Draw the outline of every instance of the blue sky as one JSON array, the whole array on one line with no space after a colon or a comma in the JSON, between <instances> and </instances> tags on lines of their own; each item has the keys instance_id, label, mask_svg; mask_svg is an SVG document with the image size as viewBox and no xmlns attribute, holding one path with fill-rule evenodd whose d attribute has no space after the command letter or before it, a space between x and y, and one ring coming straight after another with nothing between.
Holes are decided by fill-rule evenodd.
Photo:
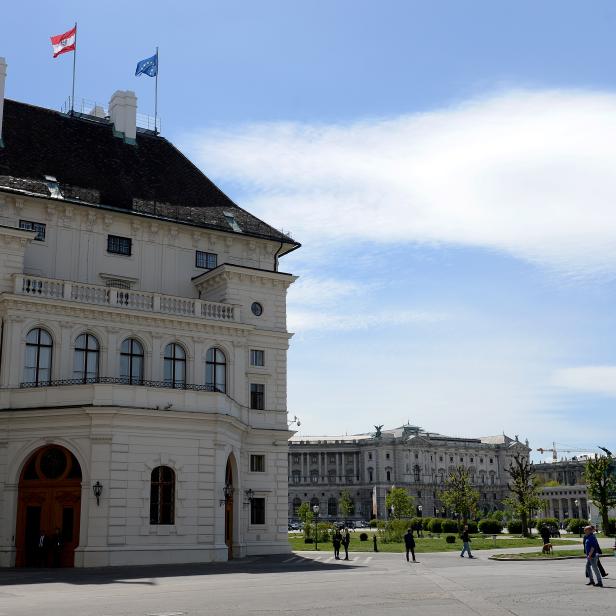
<instances>
[{"instance_id":1,"label":"blue sky","mask_svg":"<svg viewBox=\"0 0 616 616\"><path fill-rule=\"evenodd\" d=\"M616 249L614 146L616 142L616 5L612 2L375 1L111 2L100 4L76 2L13 4L3 9L0 52L9 64L7 96L58 109L70 93L71 57L51 58L49 39L79 21L77 96L106 103L114 89L135 89L141 113L153 112L153 81L133 76L135 63L160 46L159 108L164 135L187 151L193 160L236 201L280 229L290 230L305 247L283 260L282 268L302 276L289 296L289 322L295 332L289 357L289 410L302 419L302 434L362 432L379 423L391 428L408 420L430 430L456 435L519 434L534 446L593 447L615 441L616 353L614 349Z\"/></svg>"}]
</instances>

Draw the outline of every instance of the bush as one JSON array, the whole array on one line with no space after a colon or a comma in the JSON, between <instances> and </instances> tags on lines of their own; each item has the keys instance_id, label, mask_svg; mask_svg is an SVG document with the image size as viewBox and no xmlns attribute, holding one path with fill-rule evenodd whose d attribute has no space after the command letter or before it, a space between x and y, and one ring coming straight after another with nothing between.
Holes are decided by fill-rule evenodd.
<instances>
[{"instance_id":1,"label":"bush","mask_svg":"<svg viewBox=\"0 0 616 616\"><path fill-rule=\"evenodd\" d=\"M476 521L472 520L468 520L467 522L468 528L468 532L472 534L476 534L478 531L478 525Z\"/></svg>"},{"instance_id":2,"label":"bush","mask_svg":"<svg viewBox=\"0 0 616 616\"><path fill-rule=\"evenodd\" d=\"M507 527L509 533L512 534L521 534L522 532L522 524L521 520L517 520L513 519L508 522Z\"/></svg>"},{"instance_id":3,"label":"bush","mask_svg":"<svg viewBox=\"0 0 616 616\"><path fill-rule=\"evenodd\" d=\"M433 518L431 517L421 517L420 520L422 521L423 529L424 531L428 531L430 523Z\"/></svg>"},{"instance_id":4,"label":"bush","mask_svg":"<svg viewBox=\"0 0 616 616\"><path fill-rule=\"evenodd\" d=\"M584 527L588 525L588 521L584 519L574 518L570 518L567 524L567 531L574 533L578 533L582 532Z\"/></svg>"},{"instance_id":5,"label":"bush","mask_svg":"<svg viewBox=\"0 0 616 616\"><path fill-rule=\"evenodd\" d=\"M369 521L369 526L373 528L376 528L378 525L378 521L374 518Z\"/></svg>"},{"instance_id":6,"label":"bush","mask_svg":"<svg viewBox=\"0 0 616 616\"><path fill-rule=\"evenodd\" d=\"M554 527L559 528L559 520L556 518L544 518L542 519L537 521L539 525L539 528L542 524L550 527Z\"/></svg>"},{"instance_id":7,"label":"bush","mask_svg":"<svg viewBox=\"0 0 616 616\"><path fill-rule=\"evenodd\" d=\"M368 539L368 537L367 533L363 532L359 535L360 542L361 541L367 541Z\"/></svg>"},{"instance_id":8,"label":"bush","mask_svg":"<svg viewBox=\"0 0 616 616\"><path fill-rule=\"evenodd\" d=\"M313 538L311 537L305 537L304 539L304 543L309 544L313 544L314 542Z\"/></svg>"},{"instance_id":9,"label":"bush","mask_svg":"<svg viewBox=\"0 0 616 616\"><path fill-rule=\"evenodd\" d=\"M616 533L616 518L609 518L608 523L608 528L606 534L612 536Z\"/></svg>"},{"instance_id":10,"label":"bush","mask_svg":"<svg viewBox=\"0 0 616 616\"><path fill-rule=\"evenodd\" d=\"M501 534L503 526L500 521L493 519L486 518L481 520L478 525L478 529L481 533L486 534Z\"/></svg>"},{"instance_id":11,"label":"bush","mask_svg":"<svg viewBox=\"0 0 616 616\"><path fill-rule=\"evenodd\" d=\"M445 538L446 543L451 544L455 543L456 541L456 537L453 535L447 535Z\"/></svg>"},{"instance_id":12,"label":"bush","mask_svg":"<svg viewBox=\"0 0 616 616\"><path fill-rule=\"evenodd\" d=\"M417 531L421 529L421 528L425 528L423 521L421 517L415 517L411 519L410 524L411 528L415 531Z\"/></svg>"},{"instance_id":13,"label":"bush","mask_svg":"<svg viewBox=\"0 0 616 616\"><path fill-rule=\"evenodd\" d=\"M441 527L443 533L457 533L459 529L458 522L455 520L445 519L442 523Z\"/></svg>"},{"instance_id":14,"label":"bush","mask_svg":"<svg viewBox=\"0 0 616 616\"><path fill-rule=\"evenodd\" d=\"M409 520L392 519L385 522L380 522L378 526L378 532L380 540L384 543L402 542L404 536L411 525Z\"/></svg>"},{"instance_id":15,"label":"bush","mask_svg":"<svg viewBox=\"0 0 616 616\"><path fill-rule=\"evenodd\" d=\"M430 522L429 531L436 534L440 534L442 531L442 526L443 520L439 518L433 518Z\"/></svg>"}]
</instances>

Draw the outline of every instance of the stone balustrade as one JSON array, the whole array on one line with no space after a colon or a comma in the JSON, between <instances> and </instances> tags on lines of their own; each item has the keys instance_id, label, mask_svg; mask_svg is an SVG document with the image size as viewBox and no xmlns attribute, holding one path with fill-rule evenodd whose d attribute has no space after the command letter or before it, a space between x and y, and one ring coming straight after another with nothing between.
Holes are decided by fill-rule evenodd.
<instances>
[{"instance_id":1,"label":"stone balustrade","mask_svg":"<svg viewBox=\"0 0 616 616\"><path fill-rule=\"evenodd\" d=\"M129 289L123 289L94 284L52 279L24 274L14 274L14 294L40 298L54 299L107 306L154 313L202 318L212 320L232 322L239 322L239 307L235 305L207 301L195 298L185 298Z\"/></svg>"}]
</instances>

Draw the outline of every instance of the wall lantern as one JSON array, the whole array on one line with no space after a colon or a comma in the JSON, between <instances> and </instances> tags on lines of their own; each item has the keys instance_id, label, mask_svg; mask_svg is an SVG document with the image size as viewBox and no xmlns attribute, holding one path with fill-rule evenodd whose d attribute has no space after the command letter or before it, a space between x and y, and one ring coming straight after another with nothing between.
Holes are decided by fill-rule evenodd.
<instances>
[{"instance_id":1,"label":"wall lantern","mask_svg":"<svg viewBox=\"0 0 616 616\"><path fill-rule=\"evenodd\" d=\"M100 506L100 498L102 493L103 487L103 485L97 479L97 482L92 486L93 492L97 502L97 506Z\"/></svg>"},{"instance_id":2,"label":"wall lantern","mask_svg":"<svg viewBox=\"0 0 616 616\"><path fill-rule=\"evenodd\" d=\"M232 498L234 489L232 485L227 483L223 488L223 492L224 498L219 500L219 506L221 506L225 504Z\"/></svg>"},{"instance_id":3,"label":"wall lantern","mask_svg":"<svg viewBox=\"0 0 616 616\"><path fill-rule=\"evenodd\" d=\"M248 504L251 503L255 496L254 493L255 492L251 489L249 489L245 491L245 495L248 501L249 502L244 504Z\"/></svg>"}]
</instances>

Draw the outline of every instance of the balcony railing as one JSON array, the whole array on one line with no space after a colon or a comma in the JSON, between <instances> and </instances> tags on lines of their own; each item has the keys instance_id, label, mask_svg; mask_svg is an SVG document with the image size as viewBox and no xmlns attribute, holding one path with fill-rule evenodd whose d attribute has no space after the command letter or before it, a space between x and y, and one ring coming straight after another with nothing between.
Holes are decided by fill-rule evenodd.
<instances>
[{"instance_id":1,"label":"balcony railing","mask_svg":"<svg viewBox=\"0 0 616 616\"><path fill-rule=\"evenodd\" d=\"M207 301L194 298L186 298L142 291L128 290L100 285L40 277L21 274L14 274L14 294L50 299L58 299L83 303L115 307L154 313L202 318L230 322L239 322L239 308L234 305Z\"/></svg>"},{"instance_id":2,"label":"balcony railing","mask_svg":"<svg viewBox=\"0 0 616 616\"><path fill-rule=\"evenodd\" d=\"M219 393L226 393L213 385L191 384L181 384L164 381L155 381L110 377L96 377L98 378L76 379L68 379L33 382L24 382L20 383L20 388L24 389L46 387L68 386L86 384L116 384L160 388L199 391L203 391Z\"/></svg>"}]
</instances>

